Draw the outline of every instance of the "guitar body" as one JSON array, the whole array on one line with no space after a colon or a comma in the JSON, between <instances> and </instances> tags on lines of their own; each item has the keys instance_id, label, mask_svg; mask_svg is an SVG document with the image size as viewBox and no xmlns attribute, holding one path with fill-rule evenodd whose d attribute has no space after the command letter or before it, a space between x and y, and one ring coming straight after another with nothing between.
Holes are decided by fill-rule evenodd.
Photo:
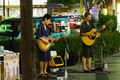
<instances>
[{"instance_id":1,"label":"guitar body","mask_svg":"<svg viewBox=\"0 0 120 80\"><path fill-rule=\"evenodd\" d=\"M96 35L93 37L86 36L82 36L82 40L86 45L90 46L94 43L96 38L99 37L99 32L98 34L99 29L98 32L96 28L93 28L91 31L86 33L86 34L93 33ZM114 20L110 19L107 23L104 24L107 25L107 24L112 22Z\"/></svg>"},{"instance_id":2,"label":"guitar body","mask_svg":"<svg viewBox=\"0 0 120 80\"><path fill-rule=\"evenodd\" d=\"M82 40L86 45L90 46L94 43L96 38L100 36L99 35L97 31L97 29L93 28L91 31L86 33L86 34L93 33L96 35L93 37L86 36L82 36Z\"/></svg>"},{"instance_id":3,"label":"guitar body","mask_svg":"<svg viewBox=\"0 0 120 80\"><path fill-rule=\"evenodd\" d=\"M48 40L49 43L47 45L43 40L39 39L37 41L38 46L40 49L41 50L44 52L48 51L50 48L50 47L54 45L53 41L55 41L57 39L61 38L61 36L54 38L50 35L47 37L43 36L44 39ZM62 36L67 36L69 34L67 33L66 33Z\"/></svg>"},{"instance_id":4,"label":"guitar body","mask_svg":"<svg viewBox=\"0 0 120 80\"><path fill-rule=\"evenodd\" d=\"M53 44L54 46L52 39L54 38L52 36L44 37L46 36L42 37L50 42L47 44L42 40L40 39L37 40L38 45L40 49L44 52L48 51Z\"/></svg>"}]
</instances>

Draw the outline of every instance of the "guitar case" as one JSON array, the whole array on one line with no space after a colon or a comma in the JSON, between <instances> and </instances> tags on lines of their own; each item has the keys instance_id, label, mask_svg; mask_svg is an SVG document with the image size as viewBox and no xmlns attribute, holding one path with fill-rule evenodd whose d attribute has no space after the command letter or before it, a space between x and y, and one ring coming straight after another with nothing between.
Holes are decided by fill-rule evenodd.
<instances>
[{"instance_id":1,"label":"guitar case","mask_svg":"<svg viewBox=\"0 0 120 80\"><path fill-rule=\"evenodd\" d=\"M70 51L69 54L69 59L67 60L67 64L68 66L72 66L76 64L78 61L79 60L78 55L76 52L72 51Z\"/></svg>"},{"instance_id":2,"label":"guitar case","mask_svg":"<svg viewBox=\"0 0 120 80\"><path fill-rule=\"evenodd\" d=\"M79 58L77 53L73 51L71 51L67 54L69 54L69 59L67 59L67 66L72 66L76 64L78 62ZM64 65L65 67L65 59L63 57Z\"/></svg>"},{"instance_id":3,"label":"guitar case","mask_svg":"<svg viewBox=\"0 0 120 80\"><path fill-rule=\"evenodd\" d=\"M67 66L71 66L76 64L77 63L79 59L78 58L78 54L76 52L72 51L70 51L67 41L65 36L63 36L65 41L65 47L67 48L69 56L69 59L67 61ZM64 65L65 67L65 59L63 57ZM61 27L60 25L61 29L63 29L62 26ZM64 34L63 30L62 33ZM62 23L61 21L60 24Z\"/></svg>"}]
</instances>

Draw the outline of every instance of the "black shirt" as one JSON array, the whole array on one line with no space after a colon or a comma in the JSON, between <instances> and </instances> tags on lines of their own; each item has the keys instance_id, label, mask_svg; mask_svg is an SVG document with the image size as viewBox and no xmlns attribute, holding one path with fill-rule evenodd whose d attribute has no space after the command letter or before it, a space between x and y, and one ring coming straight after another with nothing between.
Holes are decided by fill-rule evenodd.
<instances>
[{"instance_id":1,"label":"black shirt","mask_svg":"<svg viewBox=\"0 0 120 80\"><path fill-rule=\"evenodd\" d=\"M94 28L95 28L94 24L91 22L89 22L89 26L85 20L81 25L80 30L80 34L83 33L89 32ZM96 47L97 46L96 41L96 39L93 45L90 45ZM83 47L85 45L86 47L87 45L83 43ZM82 42L83 42L83 41L82 40Z\"/></svg>"},{"instance_id":2,"label":"black shirt","mask_svg":"<svg viewBox=\"0 0 120 80\"><path fill-rule=\"evenodd\" d=\"M80 29L80 33L84 33L89 32L93 29L91 28L95 28L93 24L94 23L89 22L89 26L85 20L81 25Z\"/></svg>"}]
</instances>

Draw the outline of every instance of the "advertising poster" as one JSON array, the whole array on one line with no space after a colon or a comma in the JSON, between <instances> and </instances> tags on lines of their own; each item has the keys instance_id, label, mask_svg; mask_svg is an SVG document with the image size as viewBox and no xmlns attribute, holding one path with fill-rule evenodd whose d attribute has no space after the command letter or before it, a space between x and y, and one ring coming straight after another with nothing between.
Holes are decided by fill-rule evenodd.
<instances>
[{"instance_id":1,"label":"advertising poster","mask_svg":"<svg viewBox=\"0 0 120 80\"><path fill-rule=\"evenodd\" d=\"M13 55L11 56L4 56L4 80L20 80L19 73L19 56L17 55Z\"/></svg>"}]
</instances>

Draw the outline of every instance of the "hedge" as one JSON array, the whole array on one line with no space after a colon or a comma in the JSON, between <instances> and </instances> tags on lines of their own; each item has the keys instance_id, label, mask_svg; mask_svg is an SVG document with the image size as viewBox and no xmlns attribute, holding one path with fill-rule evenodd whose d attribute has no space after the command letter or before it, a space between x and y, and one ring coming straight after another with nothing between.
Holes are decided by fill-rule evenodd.
<instances>
[{"instance_id":1,"label":"hedge","mask_svg":"<svg viewBox=\"0 0 120 80\"><path fill-rule=\"evenodd\" d=\"M118 22L117 21L117 16L113 15L110 15L106 14L108 15L101 14L99 15L99 19L100 20L96 21L95 22L98 27L100 27L104 24L107 23L111 18L113 21L108 23L106 26L106 28L103 32L107 33L116 31Z\"/></svg>"},{"instance_id":2,"label":"hedge","mask_svg":"<svg viewBox=\"0 0 120 80\"><path fill-rule=\"evenodd\" d=\"M111 33L101 34L101 35L106 45L105 47L103 43L103 55L106 56L110 54L112 54L119 51L120 43L120 33L119 33L116 31ZM80 59L82 56L82 41L80 36L73 36L69 37L66 37L66 38L70 51L74 51L75 52L79 55L80 53ZM66 39L62 38L60 39L56 42L54 42L55 45L51 47L51 50L53 50L57 51L58 55L62 55L60 56L64 57L65 49L65 40ZM99 38L101 37L97 38L97 47L95 47L95 58L100 58L101 48L101 38ZM3 39L5 40L0 40L0 45L3 45L6 50L11 50L10 45L9 39ZM17 42L18 49L20 49L20 39L16 39L16 44ZM36 48L36 56L38 55L37 51L37 47ZM35 46L38 46L36 45L35 43Z\"/></svg>"}]
</instances>

